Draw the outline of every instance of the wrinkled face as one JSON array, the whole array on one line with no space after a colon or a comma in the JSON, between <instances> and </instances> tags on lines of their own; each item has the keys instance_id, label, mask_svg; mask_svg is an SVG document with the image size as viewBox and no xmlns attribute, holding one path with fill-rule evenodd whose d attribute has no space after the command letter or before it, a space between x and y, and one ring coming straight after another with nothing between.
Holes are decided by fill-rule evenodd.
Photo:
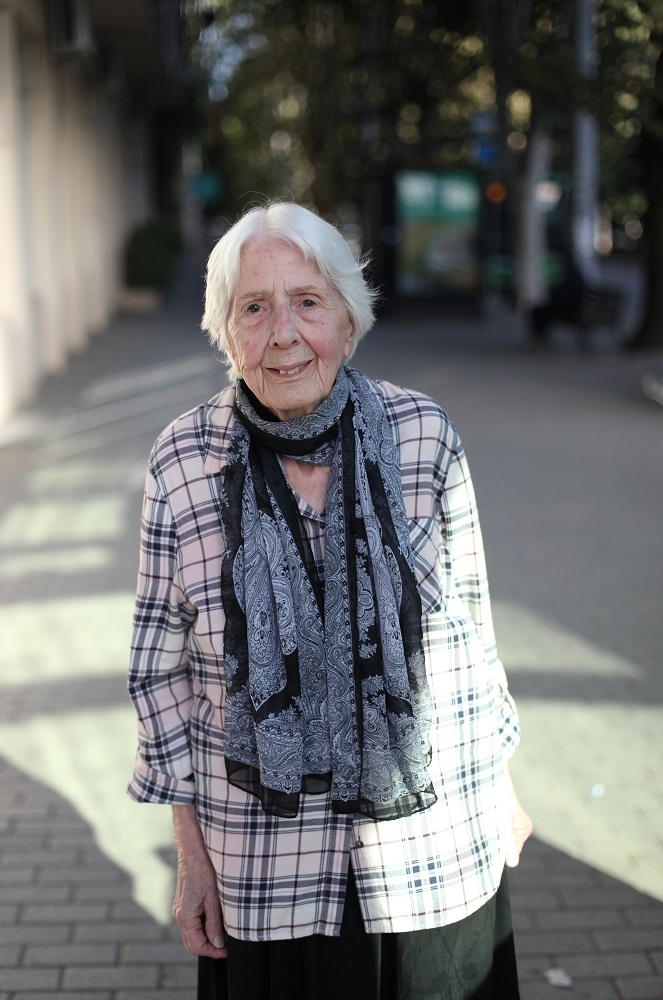
<instances>
[{"instance_id":1,"label":"wrinkled face","mask_svg":"<svg viewBox=\"0 0 663 1000\"><path fill-rule=\"evenodd\" d=\"M259 400L281 420L291 419L312 412L329 393L342 363L351 353L355 330L339 293L330 286L313 261L307 261L299 250L278 239L261 237L249 242L242 251L239 280L228 324L229 352L242 378Z\"/></svg>"}]
</instances>

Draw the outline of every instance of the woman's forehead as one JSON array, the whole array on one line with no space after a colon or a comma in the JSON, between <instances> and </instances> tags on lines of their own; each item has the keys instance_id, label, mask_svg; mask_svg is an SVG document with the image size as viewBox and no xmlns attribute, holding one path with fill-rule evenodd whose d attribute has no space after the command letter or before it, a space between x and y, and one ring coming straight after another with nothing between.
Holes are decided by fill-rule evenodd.
<instances>
[{"instance_id":1,"label":"woman's forehead","mask_svg":"<svg viewBox=\"0 0 663 1000\"><path fill-rule=\"evenodd\" d=\"M243 247L240 258L240 267L239 278L241 282L244 277L260 273L269 274L282 271L297 271L312 277L317 276L320 280L325 281L314 259L307 259L299 248L282 239L272 237L262 236L251 240Z\"/></svg>"}]
</instances>

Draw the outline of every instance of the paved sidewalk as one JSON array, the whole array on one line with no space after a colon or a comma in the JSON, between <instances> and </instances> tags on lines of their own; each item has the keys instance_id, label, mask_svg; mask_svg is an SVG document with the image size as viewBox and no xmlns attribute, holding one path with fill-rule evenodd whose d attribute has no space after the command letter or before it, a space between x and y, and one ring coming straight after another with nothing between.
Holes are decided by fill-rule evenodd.
<instances>
[{"instance_id":1,"label":"paved sidewalk","mask_svg":"<svg viewBox=\"0 0 663 1000\"><path fill-rule=\"evenodd\" d=\"M553 1000L560 992L545 976L562 968L572 981L570 1000L663 1000L663 673L661 669L663 568L663 411L639 392L642 373L663 370L663 356L617 355L598 337L594 356L579 355L569 334L560 331L550 353L531 355L524 350L522 331L508 315L485 320L384 318L360 349L355 364L365 372L428 391L443 403L461 430L473 471L485 537L500 648L522 716L524 740L512 767L523 801L534 817L536 833L511 881L523 1000ZM134 723L125 688L126 656L136 564L138 524L145 460L156 435L172 417L217 391L225 376L198 329L202 285L188 264L165 308L150 316L120 316L0 437L0 1000L161 1000L194 997L195 963L184 950L169 917L175 864L166 809L135 805L123 794L133 755Z\"/></svg>"}]
</instances>

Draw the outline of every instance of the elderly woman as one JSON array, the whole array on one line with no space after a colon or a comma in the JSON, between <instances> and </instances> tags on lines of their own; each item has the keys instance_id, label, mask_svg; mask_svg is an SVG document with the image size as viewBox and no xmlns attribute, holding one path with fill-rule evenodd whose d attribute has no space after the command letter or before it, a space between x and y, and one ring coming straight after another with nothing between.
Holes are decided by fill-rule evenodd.
<instances>
[{"instance_id":1,"label":"elderly woman","mask_svg":"<svg viewBox=\"0 0 663 1000\"><path fill-rule=\"evenodd\" d=\"M514 865L532 826L515 798L505 763L519 741L516 715L495 649L481 539L469 474L458 434L438 404L418 393L369 379L345 365L373 321L373 293L340 232L314 214L294 204L275 204L246 213L220 240L209 259L204 325L227 358L232 386L170 424L154 446L147 480L130 689L139 717L139 750L130 792L138 801L172 803L179 865L174 913L187 948L199 957L199 1000L465 1000L518 998L518 990L504 865Z\"/></svg>"}]
</instances>

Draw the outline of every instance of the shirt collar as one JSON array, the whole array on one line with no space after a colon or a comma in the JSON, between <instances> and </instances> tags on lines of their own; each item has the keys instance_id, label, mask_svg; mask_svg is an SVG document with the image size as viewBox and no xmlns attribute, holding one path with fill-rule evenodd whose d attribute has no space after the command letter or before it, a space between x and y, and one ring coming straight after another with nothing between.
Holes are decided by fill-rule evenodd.
<instances>
[{"instance_id":1,"label":"shirt collar","mask_svg":"<svg viewBox=\"0 0 663 1000\"><path fill-rule=\"evenodd\" d=\"M219 474L225 469L227 462L228 446L230 442L230 434L234 421L233 408L235 391L232 385L222 391L207 404L204 416L204 430L205 434L204 449L204 460L203 469L206 476L213 476Z\"/></svg>"}]
</instances>

